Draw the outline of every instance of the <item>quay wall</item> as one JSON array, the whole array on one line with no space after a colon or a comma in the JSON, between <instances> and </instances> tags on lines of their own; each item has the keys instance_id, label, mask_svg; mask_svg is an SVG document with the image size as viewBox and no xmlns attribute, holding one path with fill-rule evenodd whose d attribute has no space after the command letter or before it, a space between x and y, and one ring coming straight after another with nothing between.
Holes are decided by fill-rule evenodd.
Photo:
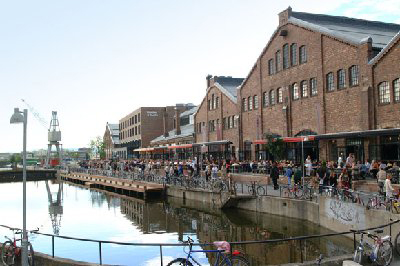
<instances>
[{"instance_id":1,"label":"quay wall","mask_svg":"<svg viewBox=\"0 0 400 266\"><path fill-rule=\"evenodd\" d=\"M352 229L356 230L376 227L400 219L400 214L396 214L383 210L374 210L376 209L367 210L366 207L356 203L344 202L330 197L319 196L317 202L304 200L300 200L270 196L260 196L253 198L248 198L237 201L235 208L276 215L305 220L329 229L336 232L345 232ZM229 195L202 191L203 190L189 190L181 188L169 187L167 191L167 196L197 201L203 206L207 206L210 208L219 208ZM389 227L384 228L384 234L391 234L393 240L400 231L400 222L391 226L391 233ZM350 233L347 237L353 237Z\"/></svg>"}]
</instances>

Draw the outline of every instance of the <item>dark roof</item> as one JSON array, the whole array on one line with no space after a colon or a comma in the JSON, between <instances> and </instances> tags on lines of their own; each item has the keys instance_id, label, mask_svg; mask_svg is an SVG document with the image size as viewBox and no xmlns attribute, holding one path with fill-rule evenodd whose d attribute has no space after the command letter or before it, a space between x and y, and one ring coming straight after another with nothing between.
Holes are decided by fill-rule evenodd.
<instances>
[{"instance_id":1,"label":"dark roof","mask_svg":"<svg viewBox=\"0 0 400 266\"><path fill-rule=\"evenodd\" d=\"M236 101L237 95L237 89L242 83L244 79L242 78L233 78L229 76L228 77L224 76L214 76L214 84L219 85L219 87L223 92L228 94L228 98L230 96L233 101Z\"/></svg>"},{"instance_id":2,"label":"dark roof","mask_svg":"<svg viewBox=\"0 0 400 266\"><path fill-rule=\"evenodd\" d=\"M304 26L307 27L307 24L313 24L311 26L315 26L320 27L321 31L328 30L328 33L340 39L345 39L360 43L369 37L372 37L372 47L382 48L387 45L392 38L400 31L400 25L392 23L388 23L351 18L340 16L334 16L319 14L315 14L299 12L291 12L291 17L289 18L289 22L301 22L305 22Z\"/></svg>"},{"instance_id":3,"label":"dark roof","mask_svg":"<svg viewBox=\"0 0 400 266\"><path fill-rule=\"evenodd\" d=\"M183 117L191 115L195 113L196 111L197 113L198 108L199 107L195 106L194 107L188 110L181 113L180 116L181 117Z\"/></svg>"}]
</instances>

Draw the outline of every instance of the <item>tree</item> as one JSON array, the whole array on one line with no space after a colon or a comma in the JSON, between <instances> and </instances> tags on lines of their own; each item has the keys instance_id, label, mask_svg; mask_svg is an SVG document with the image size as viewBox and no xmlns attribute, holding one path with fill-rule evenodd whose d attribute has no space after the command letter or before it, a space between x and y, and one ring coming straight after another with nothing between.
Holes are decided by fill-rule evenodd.
<instances>
[{"instance_id":1,"label":"tree","mask_svg":"<svg viewBox=\"0 0 400 266\"><path fill-rule=\"evenodd\" d=\"M282 138L277 137L272 134L267 133L265 136L267 141L266 142L266 146L269 152L273 155L275 160L279 160L283 158L284 156L285 148L285 144Z\"/></svg>"},{"instance_id":2,"label":"tree","mask_svg":"<svg viewBox=\"0 0 400 266\"><path fill-rule=\"evenodd\" d=\"M17 168L17 164L23 161L22 160L22 159L20 154L12 154L10 158L10 163L12 164L12 168L15 169Z\"/></svg>"},{"instance_id":3,"label":"tree","mask_svg":"<svg viewBox=\"0 0 400 266\"><path fill-rule=\"evenodd\" d=\"M90 150L91 156L97 159L100 158L100 159L104 159L105 157L105 145L102 138L99 136L98 135L95 139L91 140L89 146L90 146Z\"/></svg>"}]
</instances>

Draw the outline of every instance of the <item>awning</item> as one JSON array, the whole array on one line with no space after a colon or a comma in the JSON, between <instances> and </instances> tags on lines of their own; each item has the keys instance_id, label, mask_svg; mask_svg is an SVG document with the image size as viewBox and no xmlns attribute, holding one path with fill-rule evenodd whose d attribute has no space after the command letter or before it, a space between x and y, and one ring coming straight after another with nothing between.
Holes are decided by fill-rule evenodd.
<instances>
[{"instance_id":1,"label":"awning","mask_svg":"<svg viewBox=\"0 0 400 266\"><path fill-rule=\"evenodd\" d=\"M183 145L178 145L168 146L168 149L181 149L188 148L192 148L193 145L191 144L181 144Z\"/></svg>"},{"instance_id":2,"label":"awning","mask_svg":"<svg viewBox=\"0 0 400 266\"><path fill-rule=\"evenodd\" d=\"M228 140L221 140L219 141L206 142L200 143L194 143L193 146L202 146L217 145L221 145L232 144L232 142Z\"/></svg>"},{"instance_id":3,"label":"awning","mask_svg":"<svg viewBox=\"0 0 400 266\"><path fill-rule=\"evenodd\" d=\"M154 148L138 148L140 149L136 149L133 151L138 152L147 152L154 151Z\"/></svg>"},{"instance_id":4,"label":"awning","mask_svg":"<svg viewBox=\"0 0 400 266\"><path fill-rule=\"evenodd\" d=\"M312 141L315 140L316 136L312 135L307 136L291 137L284 137L279 139L281 139L285 142L300 142L304 141L304 142L308 141ZM267 140L263 139L261 140L255 140L251 143L256 144L266 144L267 142Z\"/></svg>"},{"instance_id":5,"label":"awning","mask_svg":"<svg viewBox=\"0 0 400 266\"><path fill-rule=\"evenodd\" d=\"M344 132L334 133L330 133L318 135L314 136L316 140L324 139L328 139L349 138L370 137L374 136L395 135L399 135L400 133L400 128L394 128L390 129L379 129L362 131Z\"/></svg>"}]
</instances>

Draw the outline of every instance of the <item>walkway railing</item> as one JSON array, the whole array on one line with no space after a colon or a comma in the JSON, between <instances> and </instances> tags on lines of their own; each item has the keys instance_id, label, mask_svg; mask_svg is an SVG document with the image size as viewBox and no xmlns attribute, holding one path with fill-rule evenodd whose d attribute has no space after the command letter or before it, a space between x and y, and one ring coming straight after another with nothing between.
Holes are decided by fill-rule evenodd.
<instances>
[{"instance_id":1,"label":"walkway railing","mask_svg":"<svg viewBox=\"0 0 400 266\"><path fill-rule=\"evenodd\" d=\"M235 246L240 246L260 244L266 244L286 242L292 241L293 242L299 242L301 254L300 258L300 262L303 263L305 254L303 254L303 248L306 244L306 241L311 239L346 235L351 234L353 235L354 250L356 247L356 234L366 231L371 231L377 229L381 229L389 227L390 235L392 234L392 225L400 222L400 220L396 220L389 223L385 224L375 227L368 228L360 230L353 230L335 233L321 234L317 235L303 236L293 237L282 239L261 240L247 241L236 241L230 242L231 254ZM43 233L36 231L30 231L32 233L44 236L51 237L52 245L52 253L51 255L54 259L55 255L55 238L88 242L98 243L98 248L99 264L102 265L103 261L102 244L111 244L129 246L154 246L159 247L160 261L160 265L163 266L163 247L178 246L188 246L184 243L132 243L111 241L90 239L81 238ZM212 246L214 243L195 243L192 245L199 246ZM6 225L0 225L2 227L10 229L14 229L21 230L20 228L13 228Z\"/></svg>"}]
</instances>

